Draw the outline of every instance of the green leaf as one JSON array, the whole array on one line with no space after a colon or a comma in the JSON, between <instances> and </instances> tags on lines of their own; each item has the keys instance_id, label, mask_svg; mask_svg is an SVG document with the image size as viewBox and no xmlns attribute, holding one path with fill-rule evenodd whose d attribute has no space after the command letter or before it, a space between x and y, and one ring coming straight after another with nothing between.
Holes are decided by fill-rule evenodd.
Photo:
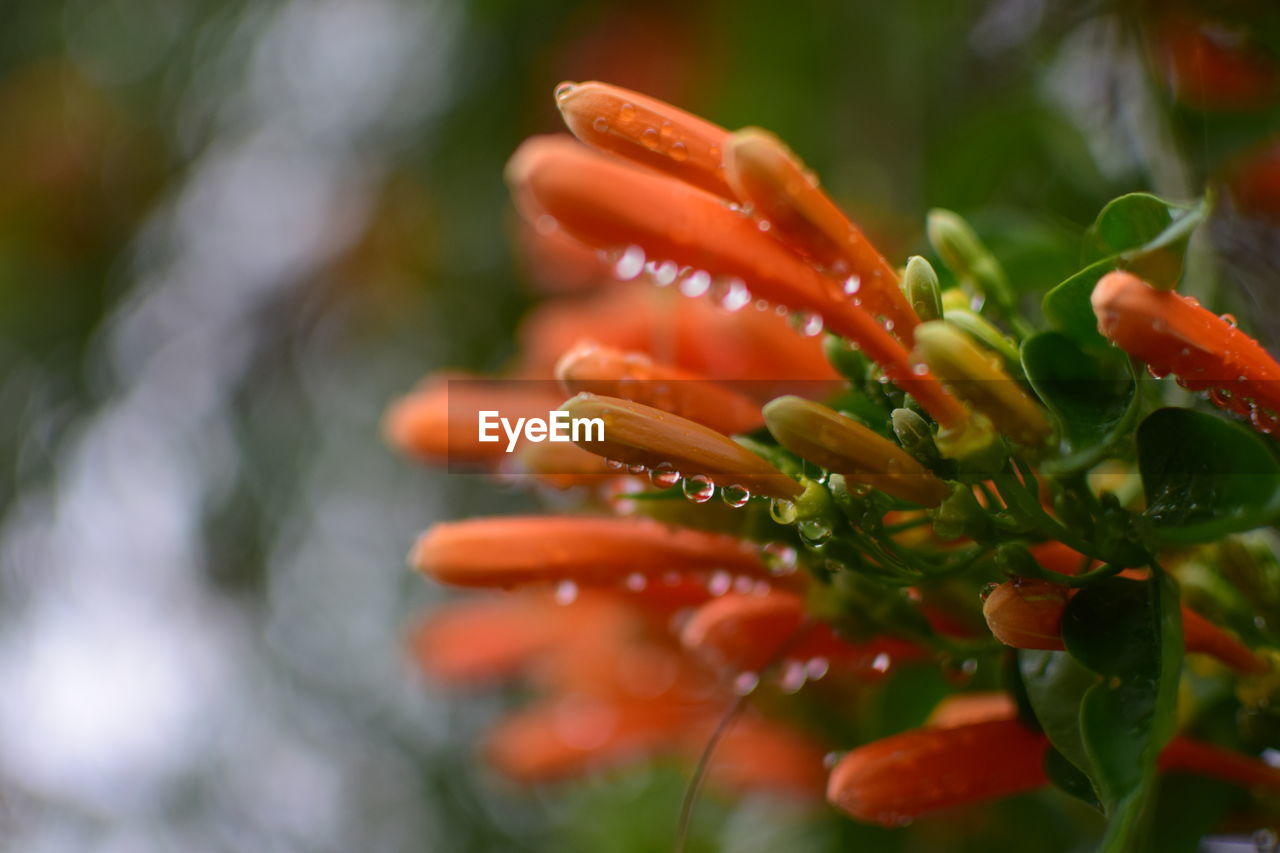
<instances>
[{"instance_id":1,"label":"green leaf","mask_svg":"<svg viewBox=\"0 0 1280 853\"><path fill-rule=\"evenodd\" d=\"M1073 275L1046 293L1042 301L1042 311L1051 326L1083 346L1098 349L1106 346L1107 342L1097 329L1097 321L1092 309L1090 300L1094 287L1102 276L1117 268L1113 259L1105 259L1091 264Z\"/></svg>"},{"instance_id":2,"label":"green leaf","mask_svg":"<svg viewBox=\"0 0 1280 853\"><path fill-rule=\"evenodd\" d=\"M1247 428L1217 416L1178 408L1164 408L1150 414L1137 429L1138 464L1148 504L1144 514L1151 524L1150 537L1155 545L1180 545L1214 541L1227 534L1273 523L1280 515L1280 464L1271 445Z\"/></svg>"},{"instance_id":3,"label":"green leaf","mask_svg":"<svg viewBox=\"0 0 1280 853\"><path fill-rule=\"evenodd\" d=\"M1127 360L1118 350L1108 349L1086 354L1069 336L1056 332L1042 332L1028 339L1022 346L1021 355L1024 371L1033 389L1049 409L1058 426L1064 457L1045 464L1045 471L1056 474L1071 473L1091 467L1103 458L1112 446L1128 434L1139 407L1137 387Z\"/></svg>"},{"instance_id":4,"label":"green leaf","mask_svg":"<svg viewBox=\"0 0 1280 853\"><path fill-rule=\"evenodd\" d=\"M1173 204L1148 193L1132 193L1113 200L1105 206L1086 235L1087 251L1091 260L1114 259L1118 267L1133 272L1160 289L1173 289L1182 275L1186 247L1191 234L1207 214L1207 201L1193 207Z\"/></svg>"},{"instance_id":5,"label":"green leaf","mask_svg":"<svg viewBox=\"0 0 1280 853\"><path fill-rule=\"evenodd\" d=\"M1098 800L1089 777L1056 749L1052 748L1046 751L1044 759L1044 768L1051 783L1063 791L1100 811L1102 807Z\"/></svg>"},{"instance_id":6,"label":"green leaf","mask_svg":"<svg viewBox=\"0 0 1280 853\"><path fill-rule=\"evenodd\" d=\"M1019 650L1017 654L1020 676L1036 719L1056 750L1080 770L1088 772L1091 766L1080 735L1079 707L1085 693L1099 681L1098 677L1064 651L1034 650Z\"/></svg>"},{"instance_id":7,"label":"green leaf","mask_svg":"<svg viewBox=\"0 0 1280 853\"><path fill-rule=\"evenodd\" d=\"M1062 623L1063 642L1073 657L1106 679L1088 689L1080 706L1080 732L1094 787L1108 817L1108 829L1100 850L1106 852L1134 850L1141 842L1148 825L1156 779L1156 759L1173 733L1175 704L1182 653L1181 623L1175 584L1162 571L1154 568L1151 580L1143 582L1116 577L1097 582L1081 590L1069 601Z\"/></svg>"}]
</instances>

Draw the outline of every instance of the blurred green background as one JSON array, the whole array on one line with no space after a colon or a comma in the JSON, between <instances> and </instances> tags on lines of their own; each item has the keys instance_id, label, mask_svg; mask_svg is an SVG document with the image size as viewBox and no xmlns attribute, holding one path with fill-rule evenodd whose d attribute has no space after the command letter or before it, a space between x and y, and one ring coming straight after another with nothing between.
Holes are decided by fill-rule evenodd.
<instances>
[{"instance_id":1,"label":"blurred green background","mask_svg":"<svg viewBox=\"0 0 1280 853\"><path fill-rule=\"evenodd\" d=\"M732 127L762 125L786 139L893 260L920 249L924 210L944 205L970 216L1025 291L1045 290L1075 269L1081 233L1109 197L1139 189L1191 199L1241 152L1280 131L1275 105L1226 112L1175 105L1151 59L1151 28L1166 6L1037 0L858 2L517 2L510 0L10 0L0 34L0 848L25 851L665 850L683 787L682 769L660 765L543 792L515 791L477 763L471 744L510 696L449 696L419 678L403 650L404 626L441 594L402 568L412 537L433 520L531 505L529 494L413 466L382 446L378 423L384 405L432 368L501 369L514 354L513 325L535 298L512 254L514 219L501 178L504 160L525 135L560 129L550 92L561 79L599 79L646 91ZM861 830L835 816L711 799L701 807L693 842L703 850L968 849L957 837ZM1280 246L1268 215L1223 207L1209 276L1227 303L1274 335ZM1002 805L1002 842L1027 851L1089 818L1050 795ZM1205 6L1274 51L1273 3Z\"/></svg>"}]
</instances>

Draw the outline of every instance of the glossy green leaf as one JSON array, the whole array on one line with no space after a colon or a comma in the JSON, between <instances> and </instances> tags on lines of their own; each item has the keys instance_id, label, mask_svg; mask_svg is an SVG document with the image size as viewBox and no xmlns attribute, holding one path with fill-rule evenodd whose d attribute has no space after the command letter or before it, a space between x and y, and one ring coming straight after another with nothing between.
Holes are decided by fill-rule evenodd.
<instances>
[{"instance_id":1,"label":"glossy green leaf","mask_svg":"<svg viewBox=\"0 0 1280 853\"><path fill-rule=\"evenodd\" d=\"M1063 651L1024 650L1017 653L1020 675L1029 701L1038 723L1045 732L1054 748L1079 769L1088 772L1090 766L1080 733L1079 707L1085 693L1099 681L1099 677Z\"/></svg>"},{"instance_id":2,"label":"glossy green leaf","mask_svg":"<svg viewBox=\"0 0 1280 853\"><path fill-rule=\"evenodd\" d=\"M1033 389L1049 409L1057 424L1065 457L1046 464L1044 469L1053 473L1068 473L1085 469L1097 463L1118 440L1127 434L1138 412L1137 387L1127 361L1119 351L1111 349L1092 354L1084 352L1069 336L1056 332L1042 332L1028 339L1021 349L1023 368Z\"/></svg>"},{"instance_id":3,"label":"glossy green leaf","mask_svg":"<svg viewBox=\"0 0 1280 853\"><path fill-rule=\"evenodd\" d=\"M1153 413L1144 420L1137 430L1138 462L1147 501L1146 517L1151 523L1151 540L1160 546L1214 541L1225 535L1275 522L1280 516L1280 463L1271 444L1248 428L1215 415L1176 408L1164 408Z\"/></svg>"},{"instance_id":4,"label":"glossy green leaf","mask_svg":"<svg viewBox=\"0 0 1280 853\"><path fill-rule=\"evenodd\" d=\"M1042 301L1043 314L1053 328L1068 336L1081 345L1096 349L1106 346L1106 341L1097 329L1097 321L1091 306L1090 299L1093 289L1101 277L1117 268L1113 259L1105 259L1091 264L1070 277L1046 293Z\"/></svg>"},{"instance_id":5,"label":"glossy green leaf","mask_svg":"<svg viewBox=\"0 0 1280 853\"><path fill-rule=\"evenodd\" d=\"M1105 679L1088 689L1080 706L1080 732L1095 789L1110 821L1101 849L1107 853L1136 849L1146 831L1155 787L1157 757L1173 733L1175 703L1183 651L1176 585L1162 572L1156 571L1150 581L1110 578L1088 586L1074 596L1064 612L1062 628L1063 641L1071 655Z\"/></svg>"},{"instance_id":6,"label":"glossy green leaf","mask_svg":"<svg viewBox=\"0 0 1280 853\"><path fill-rule=\"evenodd\" d=\"M1051 783L1061 790L1100 811L1102 808L1088 776L1056 749L1052 748L1046 751L1044 759L1044 769Z\"/></svg>"},{"instance_id":7,"label":"glossy green leaf","mask_svg":"<svg viewBox=\"0 0 1280 853\"><path fill-rule=\"evenodd\" d=\"M1208 205L1202 204L1192 207L1173 204L1148 193L1132 193L1113 200L1105 206L1087 233L1086 242L1092 260L1114 258L1119 268L1129 270L1161 289L1173 289L1182 275L1186 246L1191 234L1204 218Z\"/></svg>"}]
</instances>

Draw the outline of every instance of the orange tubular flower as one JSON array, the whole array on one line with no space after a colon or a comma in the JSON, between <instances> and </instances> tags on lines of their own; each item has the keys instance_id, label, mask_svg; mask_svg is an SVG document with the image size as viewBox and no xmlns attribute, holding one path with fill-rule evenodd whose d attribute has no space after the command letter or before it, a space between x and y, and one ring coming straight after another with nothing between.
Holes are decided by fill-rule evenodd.
<instances>
[{"instance_id":1,"label":"orange tubular flower","mask_svg":"<svg viewBox=\"0 0 1280 853\"><path fill-rule=\"evenodd\" d=\"M725 180L722 162L727 130L654 98L613 85L593 81L583 83L563 82L555 90L556 102L569 129L582 141L600 150L615 154L669 174L685 182L725 198L735 197Z\"/></svg>"},{"instance_id":2,"label":"orange tubular flower","mask_svg":"<svg viewBox=\"0 0 1280 853\"><path fill-rule=\"evenodd\" d=\"M817 185L817 181L792 152L772 134L754 127L732 133L726 146L725 163L728 180L740 200L751 206L753 214L778 238L799 251L830 274L845 279L845 289L856 304L860 303L871 313L885 316L888 327L909 345L918 320L898 284L897 273L851 221Z\"/></svg>"},{"instance_id":3,"label":"orange tubular flower","mask_svg":"<svg viewBox=\"0 0 1280 853\"><path fill-rule=\"evenodd\" d=\"M928 507L936 506L951 494L950 488L894 443L854 420L839 414L819 404L793 396L786 396L772 401L764 407L764 416L770 431L780 444L802 457L858 482L870 485L898 498Z\"/></svg>"},{"instance_id":4,"label":"orange tubular flower","mask_svg":"<svg viewBox=\"0 0 1280 853\"><path fill-rule=\"evenodd\" d=\"M1239 110L1260 109L1275 103L1280 96L1280 65L1241 33L1234 33L1212 20L1199 20L1184 14L1174 14L1157 29L1155 40L1157 58L1162 66L1172 95L1182 103L1203 110Z\"/></svg>"},{"instance_id":5,"label":"orange tubular flower","mask_svg":"<svg viewBox=\"0 0 1280 853\"><path fill-rule=\"evenodd\" d=\"M884 738L850 751L831 772L826 793L829 802L859 820L889 826L900 825L930 812L1032 790L1048 783L1042 762L1049 743L1043 734L1034 732L1015 719L980 722L940 729L923 728Z\"/></svg>"},{"instance_id":6,"label":"orange tubular flower","mask_svg":"<svg viewBox=\"0 0 1280 853\"><path fill-rule=\"evenodd\" d=\"M748 283L753 293L769 302L820 316L828 328L858 344L888 377L913 396L944 426L959 426L968 415L931 375L913 372L907 352L896 339L843 293L838 283L816 271L779 242L760 232L752 220L727 207L721 199L680 181L600 155L559 137L536 137L523 143L508 163L507 176L517 200L529 216L549 215L581 241L604 250L638 245L650 256L716 276Z\"/></svg>"},{"instance_id":7,"label":"orange tubular flower","mask_svg":"<svg viewBox=\"0 0 1280 853\"><path fill-rule=\"evenodd\" d=\"M414 629L409 641L416 660L429 675L441 681L453 683L485 682L514 676L553 645L564 634L565 613L549 598L521 597L482 599L451 603L431 614Z\"/></svg>"},{"instance_id":8,"label":"orange tubular flower","mask_svg":"<svg viewBox=\"0 0 1280 853\"><path fill-rule=\"evenodd\" d=\"M726 435L749 432L759 427L763 420L759 406L748 398L725 386L680 368L657 364L642 353L627 352L600 346L592 342L584 342L564 354L556 368L556 376L567 392L573 394L584 392L618 397L654 407L697 422Z\"/></svg>"},{"instance_id":9,"label":"orange tubular flower","mask_svg":"<svg viewBox=\"0 0 1280 853\"><path fill-rule=\"evenodd\" d=\"M824 661L833 671L854 672L866 676L882 675L888 667L876 661L916 659L922 655L920 649L904 641L884 636L867 643L849 643L839 638L827 623L807 622L803 599L792 593L774 590L764 594L728 594L715 598L698 608L685 625L680 638L687 648L698 651L719 664L738 671L755 672L782 661Z\"/></svg>"},{"instance_id":10,"label":"orange tubular flower","mask_svg":"<svg viewBox=\"0 0 1280 853\"><path fill-rule=\"evenodd\" d=\"M796 498L803 490L799 484L756 455L719 432L695 422L645 405L621 399L581 393L562 405L572 419L599 419L604 423L602 441L582 441L579 445L606 458L659 471L666 469L683 477L704 476L720 487L740 486L750 493L782 498Z\"/></svg>"},{"instance_id":11,"label":"orange tubular flower","mask_svg":"<svg viewBox=\"0 0 1280 853\"><path fill-rule=\"evenodd\" d=\"M943 698L930 714L926 725L933 728L951 728L986 721L1012 719L1017 716L1018 711L1016 702L1008 693L1001 691L989 691L985 692L956 694Z\"/></svg>"},{"instance_id":12,"label":"orange tubular flower","mask_svg":"<svg viewBox=\"0 0 1280 853\"><path fill-rule=\"evenodd\" d=\"M506 456L504 442L485 443L478 440L476 424L480 410L499 410L509 417L544 417L559 401L548 386L493 381L484 383L461 381L475 378L459 373L440 373L429 377L415 390L392 405L384 416L383 429L389 443L405 452L439 463L456 462L482 464L494 463Z\"/></svg>"},{"instance_id":13,"label":"orange tubular flower","mask_svg":"<svg viewBox=\"0 0 1280 853\"><path fill-rule=\"evenodd\" d=\"M444 584L477 587L505 587L567 580L592 585L622 584L629 574L649 578L667 573L709 573L717 570L765 579L770 575L754 548L731 536L666 526L650 519L570 516L530 516L477 519L438 524L420 538L411 556L412 565Z\"/></svg>"},{"instance_id":14,"label":"orange tubular flower","mask_svg":"<svg viewBox=\"0 0 1280 853\"><path fill-rule=\"evenodd\" d=\"M728 789L750 791L761 790L804 798L820 799L826 779L826 771L823 763L825 751L793 729L755 716L745 715L735 719L716 746L708 771L711 779ZM704 738L690 739L691 752L700 751Z\"/></svg>"},{"instance_id":15,"label":"orange tubular flower","mask_svg":"<svg viewBox=\"0 0 1280 853\"><path fill-rule=\"evenodd\" d=\"M1061 633L1062 616L1073 590L1045 581L1029 579L1016 579L1000 584L985 599L983 610L988 626L995 637L1005 644L1016 648L1058 650L1064 649ZM1254 675L1268 671L1269 664L1225 631L1184 606L1182 612L1184 641L1187 653L1202 653L1213 657L1241 674Z\"/></svg>"},{"instance_id":16,"label":"orange tubular flower","mask_svg":"<svg viewBox=\"0 0 1280 853\"><path fill-rule=\"evenodd\" d=\"M1155 376L1174 374L1182 385L1192 390L1210 392L1210 399L1217 405L1249 418L1255 429L1268 435L1276 429L1280 416L1280 365L1254 340L1229 321L1210 312L1193 299L1173 292L1157 290L1131 273L1116 271L1101 278L1092 293L1092 304L1100 332L1126 352L1146 362Z\"/></svg>"}]
</instances>

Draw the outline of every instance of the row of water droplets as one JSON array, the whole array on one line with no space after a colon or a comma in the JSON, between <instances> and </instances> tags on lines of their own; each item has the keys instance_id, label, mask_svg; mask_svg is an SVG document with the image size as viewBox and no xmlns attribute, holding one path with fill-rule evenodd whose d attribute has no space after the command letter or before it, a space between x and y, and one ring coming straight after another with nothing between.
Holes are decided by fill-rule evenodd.
<instances>
[{"instance_id":1,"label":"row of water droplets","mask_svg":"<svg viewBox=\"0 0 1280 853\"><path fill-rule=\"evenodd\" d=\"M652 467L637 463L630 464L614 459L605 459L606 466L614 470L625 470L632 474L642 475L647 472L650 482L659 488L666 489L679 485L684 497L691 502L701 504L710 501L718 491L723 502L734 508L742 508L753 498L750 490L744 486L736 484L725 485L718 488L710 477L700 474L685 476L678 471L669 463L664 462Z\"/></svg>"}]
</instances>

